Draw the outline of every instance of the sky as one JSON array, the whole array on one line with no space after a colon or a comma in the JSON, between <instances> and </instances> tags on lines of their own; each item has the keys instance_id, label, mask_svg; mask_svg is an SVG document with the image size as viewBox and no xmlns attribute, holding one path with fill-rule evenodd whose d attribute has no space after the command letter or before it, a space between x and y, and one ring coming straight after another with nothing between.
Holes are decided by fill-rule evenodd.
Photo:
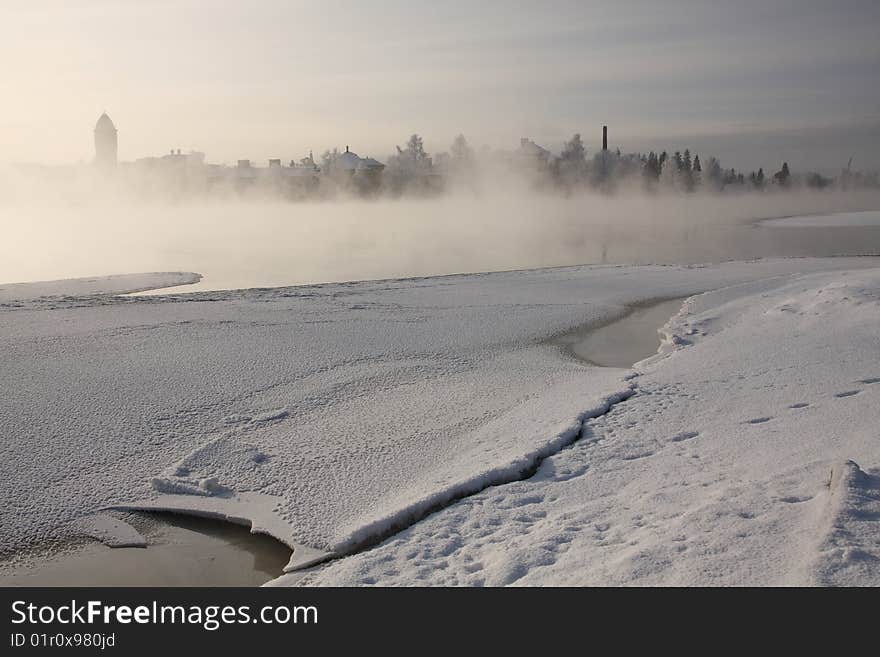
<instances>
[{"instance_id":1,"label":"sky","mask_svg":"<svg viewBox=\"0 0 880 657\"><path fill-rule=\"evenodd\" d=\"M602 124L609 124L611 146L625 151L688 148L738 168L771 168L786 158L794 167L838 171L852 155L854 168L880 169L880 3L876 0L600 1L386 0L382 2L259 0L4 0L0 5L0 162L75 163L93 158L92 130L101 111L107 111L118 128L121 160L161 154L172 148L203 150L209 162L298 158L337 146L382 159L414 132L423 135L427 151L447 150L454 136L463 132L474 146L513 149L525 135L556 151L574 132L581 132L590 151L599 147Z\"/></svg>"}]
</instances>

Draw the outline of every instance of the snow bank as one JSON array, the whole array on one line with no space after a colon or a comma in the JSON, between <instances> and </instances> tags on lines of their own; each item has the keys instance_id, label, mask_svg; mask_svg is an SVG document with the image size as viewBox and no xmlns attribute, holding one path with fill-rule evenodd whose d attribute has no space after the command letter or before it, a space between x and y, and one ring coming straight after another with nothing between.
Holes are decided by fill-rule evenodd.
<instances>
[{"instance_id":1,"label":"snow bank","mask_svg":"<svg viewBox=\"0 0 880 657\"><path fill-rule=\"evenodd\" d=\"M587 267L194 294L153 298L60 298L50 306L27 302L0 310L0 427L5 457L0 495L12 503L0 509L0 548L7 551L64 533L67 522L102 508L128 506L213 514L254 524L292 546L341 554L374 541L464 494L517 477L541 463L537 475L579 481L585 464L565 461L602 439L599 426L612 426L616 435L636 433L619 462L627 467L653 462L639 429L651 418L617 410L634 407L632 400L612 405L637 387L636 399L646 399L648 373L633 381L626 370L593 368L569 357L550 339L572 329L622 316L629 304L646 299L683 297L709 290L763 281L769 293L790 283L797 273L878 267L878 258L772 260L707 266ZM657 437L685 449L699 443L706 430L686 422ZM545 503L529 492L512 522L526 528ZM532 484L516 483L490 489L451 506L461 510L490 493ZM483 582L516 582L512 573L483 578ZM710 371L698 363L688 375L699 381ZM634 484L618 481L608 500ZM418 524L428 526L447 514L443 510ZM676 398L670 387L652 399ZM509 551L514 555L518 541L505 535ZM544 461L580 434L581 440ZM606 419L584 420L609 408ZM666 406L658 405L649 416L659 417ZM494 535L489 523L477 531ZM842 403L860 403L858 394Z\"/></svg>"},{"instance_id":2,"label":"snow bank","mask_svg":"<svg viewBox=\"0 0 880 657\"><path fill-rule=\"evenodd\" d=\"M124 294L197 283L202 279L200 274L189 272L161 272L155 273L131 274L22 283L0 284L0 307L7 302L50 297L80 297L96 295Z\"/></svg>"},{"instance_id":3,"label":"snow bank","mask_svg":"<svg viewBox=\"0 0 880 657\"><path fill-rule=\"evenodd\" d=\"M818 547L818 556L813 567L816 583L824 585L847 586L880 586L880 495L880 475L863 471L854 461L843 461L832 465L827 486L827 491L823 491L827 507L822 516L819 528L823 534Z\"/></svg>"},{"instance_id":4,"label":"snow bank","mask_svg":"<svg viewBox=\"0 0 880 657\"><path fill-rule=\"evenodd\" d=\"M665 353L636 365L635 395L584 425L584 439L544 461L534 477L489 489L456 503L370 550L326 565L304 581L319 585L621 585L625 584L704 585L877 584L880 537L880 496L876 468L880 461L877 409L880 405L880 270L786 276L733 286L693 297L666 328Z\"/></svg>"},{"instance_id":5,"label":"snow bank","mask_svg":"<svg viewBox=\"0 0 880 657\"><path fill-rule=\"evenodd\" d=\"M798 228L811 227L880 227L880 211L863 211L861 212L853 212L795 216L776 218L761 221L760 224L765 226Z\"/></svg>"},{"instance_id":6,"label":"snow bank","mask_svg":"<svg viewBox=\"0 0 880 657\"><path fill-rule=\"evenodd\" d=\"M284 500L272 496L253 492L246 492L213 497L205 496L193 499L189 494L178 495L173 491L156 499L147 499L129 504L114 506L116 510L139 511L154 511L180 513L219 520L249 527L251 534L263 534L272 537L291 548L293 552L285 570L292 570L309 566L327 559L331 554L297 543L290 527L275 513Z\"/></svg>"}]
</instances>

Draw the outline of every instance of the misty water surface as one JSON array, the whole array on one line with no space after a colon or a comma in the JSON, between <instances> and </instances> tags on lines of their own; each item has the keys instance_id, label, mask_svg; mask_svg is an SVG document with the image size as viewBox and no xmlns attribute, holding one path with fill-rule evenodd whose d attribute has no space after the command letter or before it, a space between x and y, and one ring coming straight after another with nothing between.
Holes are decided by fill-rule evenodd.
<instances>
[{"instance_id":1,"label":"misty water surface","mask_svg":"<svg viewBox=\"0 0 880 657\"><path fill-rule=\"evenodd\" d=\"M240 288L500 270L593 263L697 263L775 256L806 256L880 254L880 226L794 228L759 225L757 218L880 208L880 195L829 193L816 194L662 195L551 197L531 194L448 197L428 200L291 202L246 200L162 202L120 198L22 199L0 205L4 239L0 243L0 283L152 271L193 271L205 275L202 283L181 290Z\"/></svg>"}]
</instances>

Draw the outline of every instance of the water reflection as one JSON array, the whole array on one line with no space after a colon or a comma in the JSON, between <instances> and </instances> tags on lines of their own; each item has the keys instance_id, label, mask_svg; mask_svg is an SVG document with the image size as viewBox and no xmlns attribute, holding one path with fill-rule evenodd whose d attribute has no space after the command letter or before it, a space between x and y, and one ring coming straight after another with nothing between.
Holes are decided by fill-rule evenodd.
<instances>
[{"instance_id":1,"label":"water reflection","mask_svg":"<svg viewBox=\"0 0 880 657\"><path fill-rule=\"evenodd\" d=\"M250 533L249 528L222 521L175 514L138 514L149 528L146 548L111 548L96 542L89 542L54 555L34 555L25 566L14 569L0 577L1 586L258 586L281 575L291 556L291 549L269 536Z\"/></svg>"},{"instance_id":2,"label":"water reflection","mask_svg":"<svg viewBox=\"0 0 880 657\"><path fill-rule=\"evenodd\" d=\"M818 256L880 253L880 226L790 227L756 225L753 219L856 206L880 207L880 197L755 195L739 197L605 197L574 199L523 197L444 199L418 202L238 203L162 205L115 204L50 207L32 204L14 208L0 206L5 232L0 244L0 283L157 271L194 271L205 275L201 283L180 291L274 286L491 271L597 263L698 263L777 256Z\"/></svg>"}]
</instances>

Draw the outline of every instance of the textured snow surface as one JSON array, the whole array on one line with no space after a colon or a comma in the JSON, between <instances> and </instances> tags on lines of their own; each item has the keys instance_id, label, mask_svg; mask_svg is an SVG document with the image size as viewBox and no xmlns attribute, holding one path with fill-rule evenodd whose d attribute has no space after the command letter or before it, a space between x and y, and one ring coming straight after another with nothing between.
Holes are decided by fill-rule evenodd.
<instances>
[{"instance_id":1,"label":"textured snow surface","mask_svg":"<svg viewBox=\"0 0 880 657\"><path fill-rule=\"evenodd\" d=\"M124 521L105 513L98 513L75 520L71 525L72 529L83 536L95 539L110 547L146 547L146 540L136 529Z\"/></svg>"},{"instance_id":2,"label":"textured snow surface","mask_svg":"<svg viewBox=\"0 0 880 657\"><path fill-rule=\"evenodd\" d=\"M849 380L880 376L858 337L819 347L834 334L807 332L819 280L793 278L796 273L878 267L878 258L772 260L705 266L588 267L155 297L58 297L49 308L39 299L0 309L0 435L4 456L0 481L0 549L7 552L62 534L70 522L105 507L145 505L247 519L292 545L342 553L405 525L415 516L491 484L509 481L577 438L586 418L612 412L588 424L586 438L544 463L532 480L493 488L436 513L382 547L322 570L323 582L389 582L496 583L558 581L662 581L673 577L636 556L651 529L629 530L658 521L666 532L676 523L637 510L639 500L658 495L657 512L671 514L676 505L661 498L681 493L682 508L716 499L718 514L732 505L752 513L770 489L795 497L820 494L807 477L774 478L784 467L812 468L828 480L826 444L834 434L849 447L836 457L870 465L866 446L878 439L866 428L861 451L851 435L851 408L862 408L880 388ZM689 325L712 336L676 335L672 341L693 342L631 381L626 370L591 368L545 342L561 332L621 315L629 303L651 298L673 298L755 281L749 288L734 288L730 311L688 316ZM636 541L628 577L603 558L603 570L588 568L599 547L572 551L566 564L562 548L567 540L592 540L598 531L608 543ZM743 440L750 441L755 461L768 461L761 449L789 420L811 439L771 458L764 473L739 460ZM876 301L821 317L843 335L858 328L856 317L876 316ZM737 296L786 287L797 311L767 310L751 296L736 307ZM759 327L730 343L711 334L728 324ZM729 579L748 580L729 558L705 561ZM713 527L704 511L681 534ZM665 458L696 470L667 476ZM859 274L835 274L826 285L848 285ZM703 457L712 467L691 456L691 450L711 448ZM745 533L756 525L733 513ZM573 494L535 488L567 485ZM607 454L608 468L595 466L597 454ZM794 411L784 405L804 401L812 406ZM823 297L846 306L838 291ZM829 400L817 386L834 384ZM823 405L840 404L837 417ZM850 398L832 395L858 389Z\"/></svg>"},{"instance_id":3,"label":"textured snow surface","mask_svg":"<svg viewBox=\"0 0 880 657\"><path fill-rule=\"evenodd\" d=\"M762 225L776 227L808 228L813 227L859 227L880 226L880 212L876 211L854 212L796 216L776 218L762 221Z\"/></svg>"},{"instance_id":4,"label":"textured snow surface","mask_svg":"<svg viewBox=\"0 0 880 657\"><path fill-rule=\"evenodd\" d=\"M440 511L374 549L331 563L305 580L313 584L548 585L837 584L880 585L880 330L880 269L868 271L795 276L737 286L691 298L665 328L664 352L636 365L635 394L602 416L587 422L583 440L547 459L531 479L488 489Z\"/></svg>"},{"instance_id":5,"label":"textured snow surface","mask_svg":"<svg viewBox=\"0 0 880 657\"><path fill-rule=\"evenodd\" d=\"M158 273L130 274L36 282L0 284L0 308L9 303L44 298L51 300L61 297L77 297L95 295L121 294L151 290L196 283L201 280L201 275L189 272L160 272Z\"/></svg>"}]
</instances>

